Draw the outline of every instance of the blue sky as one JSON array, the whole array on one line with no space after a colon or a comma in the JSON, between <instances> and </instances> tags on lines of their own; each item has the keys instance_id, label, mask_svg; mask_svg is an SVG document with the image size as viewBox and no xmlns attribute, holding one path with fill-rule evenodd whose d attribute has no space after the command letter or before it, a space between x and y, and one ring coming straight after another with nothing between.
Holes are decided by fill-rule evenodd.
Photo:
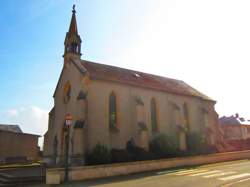
<instances>
[{"instance_id":1,"label":"blue sky","mask_svg":"<svg viewBox=\"0 0 250 187\"><path fill-rule=\"evenodd\" d=\"M0 123L11 123L20 124L25 132L43 134L47 127L47 113L53 105L53 100L52 96L63 64L63 42L69 26L71 15L72 3L76 4L78 28L83 41L82 45L83 59L114 65L183 80L194 87L218 101L216 109L220 115L230 115L237 112L250 119L250 112L247 108L250 104L249 71L250 55L250 3L246 0L239 1L233 0L212 0L208 1L192 0L188 1L182 0L82 0L25 0L21 1L13 0L0 1L0 21L1 25L0 40L0 82L1 86L0 97Z\"/></svg>"},{"instance_id":2,"label":"blue sky","mask_svg":"<svg viewBox=\"0 0 250 187\"><path fill-rule=\"evenodd\" d=\"M19 107L25 105L37 105L48 110L52 106L51 97L62 66L63 45L65 34L68 29L71 15L72 2L77 3L77 14L80 33L83 40L83 52L84 58L92 60L103 60L106 56L104 52L111 49L105 49L106 45L113 36L118 33L123 36L122 40L126 41L126 32L132 32L132 28L128 28L124 25L128 25L130 20L126 18L127 9L130 5L124 1L121 3L116 3L113 1L94 1L81 1L81 4L76 1L57 0L59 1L45 0L42 1L26 0L22 2L12 0L0 2L1 11L0 16L1 27L4 28L1 33L0 40L3 45L0 46L1 67L0 70L1 77L0 82L4 87L1 93L1 110L3 111L12 107ZM119 16L112 16L118 14ZM131 11L134 11L132 7ZM135 12L133 14L137 16Z\"/></svg>"},{"instance_id":3,"label":"blue sky","mask_svg":"<svg viewBox=\"0 0 250 187\"><path fill-rule=\"evenodd\" d=\"M19 124L24 131L32 133L43 134L47 127L47 114L53 105L53 100L52 96L63 64L63 42L70 23L72 6L75 2L77 11L78 28L83 40L82 50L84 59L103 62L111 58L107 56L112 54L115 46L110 46L110 40L119 45L124 42L123 47L128 47L128 42L132 40L136 30L134 27L140 25L140 19L144 18L144 12L147 12L147 1L142 0L135 3L132 1L123 1L117 2L112 0L102 1L92 1L88 0L82 1L56 0L58 1L48 0L30 0L20 1L10 0L10 1L0 1L0 17L1 29L0 40L2 44L0 47L0 83L2 86L0 94L0 123L15 124ZM140 13L136 7L140 7L141 11ZM133 24L130 20L133 19Z\"/></svg>"}]
</instances>

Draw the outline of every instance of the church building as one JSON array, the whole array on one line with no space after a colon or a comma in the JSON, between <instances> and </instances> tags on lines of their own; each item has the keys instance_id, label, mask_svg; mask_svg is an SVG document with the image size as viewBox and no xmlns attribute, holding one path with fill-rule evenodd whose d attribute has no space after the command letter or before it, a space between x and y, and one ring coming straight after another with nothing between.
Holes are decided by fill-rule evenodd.
<instances>
[{"instance_id":1,"label":"church building","mask_svg":"<svg viewBox=\"0 0 250 187\"><path fill-rule=\"evenodd\" d=\"M61 164L65 158L66 140L66 115L72 116L72 122L69 128L69 160L73 162L84 163L84 155L89 152L99 143L105 145L111 149L125 149L128 141L133 141L135 145L148 150L149 146L149 141L156 135L162 133L174 137L181 151L187 149L186 132L198 132L205 136L210 145L214 145L218 140L218 116L214 108L216 101L203 94L182 81L141 72L89 61L81 59L81 45L82 41L77 29L76 12L73 7L71 22L64 43L65 46L63 67L53 96L54 100L54 105L49 114L48 130L44 137L44 158L47 163Z\"/></svg>"}]
</instances>

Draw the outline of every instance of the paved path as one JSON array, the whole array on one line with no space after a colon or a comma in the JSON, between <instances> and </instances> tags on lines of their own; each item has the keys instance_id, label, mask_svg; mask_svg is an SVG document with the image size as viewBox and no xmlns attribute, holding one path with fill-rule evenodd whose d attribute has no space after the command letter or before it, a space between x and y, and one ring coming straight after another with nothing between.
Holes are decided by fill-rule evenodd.
<instances>
[{"instance_id":1,"label":"paved path","mask_svg":"<svg viewBox=\"0 0 250 187\"><path fill-rule=\"evenodd\" d=\"M85 182L79 182L61 185L58 186L67 187L130 187L192 187L228 187L243 186L250 187L250 160L242 160L240 161L226 162L222 163L206 165L190 168L184 168L176 170L164 170L156 172L152 172L127 176L104 179ZM47 185L37 185L36 187L47 187Z\"/></svg>"}]
</instances>

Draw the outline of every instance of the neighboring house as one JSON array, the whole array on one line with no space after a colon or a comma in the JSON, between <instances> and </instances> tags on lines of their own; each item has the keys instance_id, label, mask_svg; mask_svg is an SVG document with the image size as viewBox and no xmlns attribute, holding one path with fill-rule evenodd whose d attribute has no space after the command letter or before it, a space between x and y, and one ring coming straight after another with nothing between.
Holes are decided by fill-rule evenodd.
<instances>
[{"instance_id":1,"label":"neighboring house","mask_svg":"<svg viewBox=\"0 0 250 187\"><path fill-rule=\"evenodd\" d=\"M190 86L182 81L127 69L81 60L81 39L78 33L75 12L75 10L73 10L70 26L65 39L64 63L62 71L54 93L54 106L49 114L49 119L48 130L44 137L44 158L47 163L54 163L58 164L63 162L65 157L65 145L66 129L65 118L67 114L73 115L73 123L70 129L70 142L69 147L70 161L77 160L84 164L84 155L93 149L96 144L101 143L111 148L120 149L125 149L127 142L132 140L135 144L147 150L149 142L152 137L160 133L165 133L176 142L181 150L187 150L186 142L187 132L198 132L206 138L210 145L215 145L219 135L218 124L218 116L214 109L215 101Z\"/></svg>"},{"instance_id":2,"label":"neighboring house","mask_svg":"<svg viewBox=\"0 0 250 187\"><path fill-rule=\"evenodd\" d=\"M0 163L18 162L22 162L36 160L38 157L38 140L39 136L38 135L23 133L18 125L10 125L0 124Z\"/></svg>"},{"instance_id":3,"label":"neighboring house","mask_svg":"<svg viewBox=\"0 0 250 187\"><path fill-rule=\"evenodd\" d=\"M225 116L224 116L219 119L220 125L222 130L224 134L224 138L227 140L244 140L250 138L250 121L243 118L244 117L239 117L239 115L238 114L227 117Z\"/></svg>"}]
</instances>

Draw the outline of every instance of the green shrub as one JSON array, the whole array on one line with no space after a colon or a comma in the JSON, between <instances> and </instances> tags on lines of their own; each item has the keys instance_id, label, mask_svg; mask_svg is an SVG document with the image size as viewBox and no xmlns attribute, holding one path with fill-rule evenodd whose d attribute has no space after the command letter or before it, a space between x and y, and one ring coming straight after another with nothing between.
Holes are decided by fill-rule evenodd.
<instances>
[{"instance_id":1,"label":"green shrub","mask_svg":"<svg viewBox=\"0 0 250 187\"><path fill-rule=\"evenodd\" d=\"M99 143L94 147L94 148L90 154L86 155L86 163L90 165L107 164L111 162L111 155L110 151L107 146L103 145Z\"/></svg>"},{"instance_id":2,"label":"green shrub","mask_svg":"<svg viewBox=\"0 0 250 187\"><path fill-rule=\"evenodd\" d=\"M112 163L126 162L133 161L133 155L126 150L124 149L113 149L111 150L112 160L111 158Z\"/></svg>"},{"instance_id":3,"label":"green shrub","mask_svg":"<svg viewBox=\"0 0 250 187\"><path fill-rule=\"evenodd\" d=\"M202 133L196 132L190 132L188 133L187 134L187 143L188 153L193 154L199 154L208 153L208 147L205 137Z\"/></svg>"},{"instance_id":4,"label":"green shrub","mask_svg":"<svg viewBox=\"0 0 250 187\"><path fill-rule=\"evenodd\" d=\"M181 152L176 144L173 140L166 135L164 134L160 134L153 137L154 138L150 141L149 145L150 151L151 152L155 154L157 158L162 158L171 157L180 156Z\"/></svg>"},{"instance_id":5,"label":"green shrub","mask_svg":"<svg viewBox=\"0 0 250 187\"><path fill-rule=\"evenodd\" d=\"M136 146L133 142L133 140L132 142L131 140L127 142L126 148L127 152L131 154L132 156L132 161L138 161L147 160L151 160L156 158L154 154L140 147Z\"/></svg>"}]
</instances>

